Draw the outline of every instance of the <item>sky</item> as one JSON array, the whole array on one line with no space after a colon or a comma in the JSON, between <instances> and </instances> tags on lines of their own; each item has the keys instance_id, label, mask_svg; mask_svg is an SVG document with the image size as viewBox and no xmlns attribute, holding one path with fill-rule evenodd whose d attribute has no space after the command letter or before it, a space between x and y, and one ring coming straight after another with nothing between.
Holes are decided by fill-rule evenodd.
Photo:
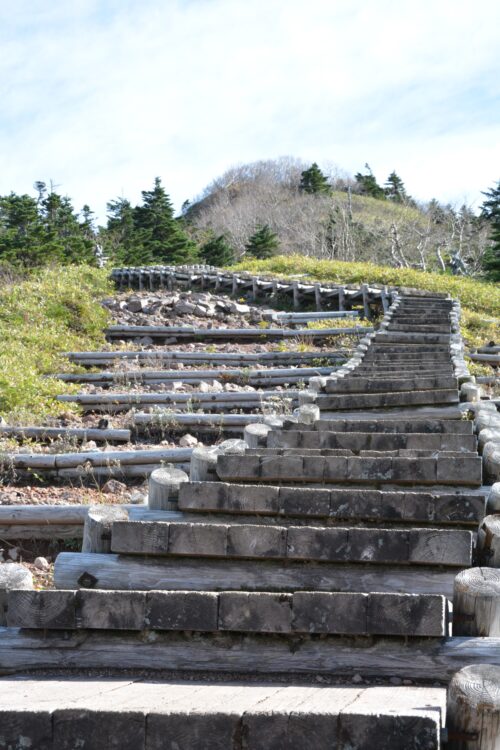
<instances>
[{"instance_id":1,"label":"sky","mask_svg":"<svg viewBox=\"0 0 500 750\"><path fill-rule=\"evenodd\" d=\"M77 210L87 202L103 223L108 201L121 196L136 204L158 174L178 210L185 199L193 199L215 178L235 164L288 155L319 164L332 164L352 175L369 163L380 183L395 169L414 198L479 206L482 192L500 180L500 3L490 0L125 0L0 0L0 193L31 193L36 180L52 182L58 192L70 196Z\"/></svg>"}]
</instances>

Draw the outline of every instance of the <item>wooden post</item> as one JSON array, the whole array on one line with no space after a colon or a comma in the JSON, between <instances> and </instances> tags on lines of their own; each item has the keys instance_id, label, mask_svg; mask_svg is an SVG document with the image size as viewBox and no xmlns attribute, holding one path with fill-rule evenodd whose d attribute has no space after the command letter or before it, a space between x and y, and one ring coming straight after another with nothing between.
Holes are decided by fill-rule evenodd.
<instances>
[{"instance_id":1,"label":"wooden post","mask_svg":"<svg viewBox=\"0 0 500 750\"><path fill-rule=\"evenodd\" d=\"M198 481L217 481L217 476L215 472L215 468L217 461L217 453L215 447L205 448L207 447L195 447L191 456L190 473L189 478L191 482Z\"/></svg>"},{"instance_id":2,"label":"wooden post","mask_svg":"<svg viewBox=\"0 0 500 750\"><path fill-rule=\"evenodd\" d=\"M125 508L118 506L95 505L90 507L85 520L82 547L82 552L103 553L109 553L111 550L111 526L114 521L119 521L128 520L128 512Z\"/></svg>"},{"instance_id":3,"label":"wooden post","mask_svg":"<svg viewBox=\"0 0 500 750\"><path fill-rule=\"evenodd\" d=\"M361 284L363 303L364 315L366 319L371 319L371 311L369 305L369 293L367 284Z\"/></svg>"},{"instance_id":4,"label":"wooden post","mask_svg":"<svg viewBox=\"0 0 500 750\"><path fill-rule=\"evenodd\" d=\"M448 740L447 747L451 750L497 750L500 744L500 667L486 664L477 664L470 666L466 666L454 675L449 685L447 695L447 720Z\"/></svg>"},{"instance_id":5,"label":"wooden post","mask_svg":"<svg viewBox=\"0 0 500 750\"><path fill-rule=\"evenodd\" d=\"M299 423L306 424L312 424L316 421L320 419L320 410L318 406L314 404L305 404L300 406L298 410L298 419Z\"/></svg>"},{"instance_id":6,"label":"wooden post","mask_svg":"<svg viewBox=\"0 0 500 750\"><path fill-rule=\"evenodd\" d=\"M249 448L267 447L267 436L271 429L271 426L261 423L253 423L248 425L244 429L244 440Z\"/></svg>"},{"instance_id":7,"label":"wooden post","mask_svg":"<svg viewBox=\"0 0 500 750\"><path fill-rule=\"evenodd\" d=\"M390 305L389 304L387 289L387 286L384 286L381 292L381 301L384 314L386 313Z\"/></svg>"},{"instance_id":8,"label":"wooden post","mask_svg":"<svg viewBox=\"0 0 500 750\"><path fill-rule=\"evenodd\" d=\"M462 571L456 576L454 584L453 613L453 636L482 636L487 637L500 636L500 570L493 568L470 568Z\"/></svg>"},{"instance_id":9,"label":"wooden post","mask_svg":"<svg viewBox=\"0 0 500 750\"><path fill-rule=\"evenodd\" d=\"M322 310L322 307L321 286L319 282L314 283L315 303L317 312Z\"/></svg>"},{"instance_id":10,"label":"wooden post","mask_svg":"<svg viewBox=\"0 0 500 750\"><path fill-rule=\"evenodd\" d=\"M8 591L14 589L25 589L23 590L33 589L33 581L32 576L29 570L19 564L11 563L13 564L0 564L0 626L3 627L7 625L7 603Z\"/></svg>"},{"instance_id":11,"label":"wooden post","mask_svg":"<svg viewBox=\"0 0 500 750\"><path fill-rule=\"evenodd\" d=\"M233 296L237 296L238 292L238 279L235 273L232 276L232 294Z\"/></svg>"},{"instance_id":12,"label":"wooden post","mask_svg":"<svg viewBox=\"0 0 500 750\"><path fill-rule=\"evenodd\" d=\"M257 280L254 276L254 278L252 278L252 299L255 303L257 301L258 293L258 287Z\"/></svg>"},{"instance_id":13,"label":"wooden post","mask_svg":"<svg viewBox=\"0 0 500 750\"><path fill-rule=\"evenodd\" d=\"M299 309L300 307L300 296L298 286L298 281L294 281L292 282L293 304L293 308L295 309Z\"/></svg>"},{"instance_id":14,"label":"wooden post","mask_svg":"<svg viewBox=\"0 0 500 750\"><path fill-rule=\"evenodd\" d=\"M488 515L482 520L478 533L477 544L478 556L481 564L494 568L500 568L500 515Z\"/></svg>"},{"instance_id":15,"label":"wooden post","mask_svg":"<svg viewBox=\"0 0 500 750\"><path fill-rule=\"evenodd\" d=\"M345 309L345 295L344 288L339 286L338 291L338 307L339 311L344 311Z\"/></svg>"},{"instance_id":16,"label":"wooden post","mask_svg":"<svg viewBox=\"0 0 500 750\"><path fill-rule=\"evenodd\" d=\"M148 485L148 505L151 510L177 510L178 506L178 500L179 488L182 483L190 481L187 473L172 466L166 466L153 471L149 478Z\"/></svg>"}]
</instances>

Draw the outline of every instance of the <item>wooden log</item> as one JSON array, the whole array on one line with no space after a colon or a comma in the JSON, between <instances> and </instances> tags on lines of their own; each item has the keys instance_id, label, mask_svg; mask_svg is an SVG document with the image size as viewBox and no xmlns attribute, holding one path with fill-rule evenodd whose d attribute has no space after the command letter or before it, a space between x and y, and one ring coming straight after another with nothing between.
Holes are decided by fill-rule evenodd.
<instances>
[{"instance_id":1,"label":"wooden log","mask_svg":"<svg viewBox=\"0 0 500 750\"><path fill-rule=\"evenodd\" d=\"M59 540L78 539L83 537L83 519L82 523L73 525L57 524L44 524L42 523L29 525L27 524L14 524L4 525L0 524L0 539L13 541L30 540Z\"/></svg>"},{"instance_id":2,"label":"wooden log","mask_svg":"<svg viewBox=\"0 0 500 750\"><path fill-rule=\"evenodd\" d=\"M9 564L0 564L0 627L6 626L7 620L7 606L8 592L15 589L24 590L29 590L33 589L33 581L32 576L29 570L20 564L13 563Z\"/></svg>"},{"instance_id":3,"label":"wooden log","mask_svg":"<svg viewBox=\"0 0 500 750\"><path fill-rule=\"evenodd\" d=\"M132 394L128 393L109 393L62 395L58 396L57 400L63 402L77 403L83 405L106 405L115 406L122 405L131 406L145 404L188 404L197 403L205 405L210 404L233 404L237 406L242 403L249 403L258 404L263 400L277 397L292 398L298 398L299 389L286 389L284 390L244 391L232 392L199 392L181 393L169 392Z\"/></svg>"},{"instance_id":4,"label":"wooden log","mask_svg":"<svg viewBox=\"0 0 500 750\"><path fill-rule=\"evenodd\" d=\"M128 520L128 511L120 506L112 506L96 505L90 507L85 520L83 537L82 552L87 553L110 553L111 549L111 529L114 521L123 520Z\"/></svg>"},{"instance_id":5,"label":"wooden log","mask_svg":"<svg viewBox=\"0 0 500 750\"><path fill-rule=\"evenodd\" d=\"M500 570L493 568L482 567L484 568L471 568L460 572L455 579L453 605L453 634L458 635L495 637L500 635Z\"/></svg>"},{"instance_id":6,"label":"wooden log","mask_svg":"<svg viewBox=\"0 0 500 750\"><path fill-rule=\"evenodd\" d=\"M198 339L205 340L209 339L224 340L252 340L296 338L298 336L311 339L321 339L334 336L365 334L373 330L373 328L365 327L315 329L253 328L232 329L228 328L196 328L192 326L179 327L169 326L141 326L113 325L104 330L108 338L132 338L147 336L155 338ZM392 334L392 336L405 336L405 334Z\"/></svg>"},{"instance_id":7,"label":"wooden log","mask_svg":"<svg viewBox=\"0 0 500 750\"><path fill-rule=\"evenodd\" d=\"M117 464L125 466L130 465L149 464L167 462L172 462L179 463L191 459L192 448L173 448L175 449L155 450L120 451L86 452L55 455L55 464L58 469L70 468L86 464L94 466L106 466Z\"/></svg>"},{"instance_id":8,"label":"wooden log","mask_svg":"<svg viewBox=\"0 0 500 750\"><path fill-rule=\"evenodd\" d=\"M392 565L370 566L343 563L288 561L286 565L279 561L218 559L168 558L148 558L131 555L62 552L58 555L55 565L55 584L57 589L74 589L83 585L78 582L83 574L89 573L95 581L94 588L123 590L136 589L148 590L157 589L215 591L220 590L267 591L280 591L315 590L320 591L393 592L443 595L452 598L455 572L434 567L422 566L417 567Z\"/></svg>"},{"instance_id":9,"label":"wooden log","mask_svg":"<svg viewBox=\"0 0 500 750\"><path fill-rule=\"evenodd\" d=\"M173 467L164 467L154 470L149 478L148 487L148 505L150 509L157 510L176 510L178 506L178 502L179 488L181 483L189 481L187 473Z\"/></svg>"},{"instance_id":10,"label":"wooden log","mask_svg":"<svg viewBox=\"0 0 500 750\"><path fill-rule=\"evenodd\" d=\"M141 477L145 479L156 469L161 465L158 462L153 464L121 465L97 466L91 466L87 467L83 466L58 470L55 476L66 479L77 479L94 481L100 479L135 477ZM189 463L176 463L176 468L183 471L189 471Z\"/></svg>"},{"instance_id":11,"label":"wooden log","mask_svg":"<svg viewBox=\"0 0 500 750\"><path fill-rule=\"evenodd\" d=\"M271 430L271 426L261 423L251 423L244 428L243 438L249 448L267 447L267 435Z\"/></svg>"},{"instance_id":12,"label":"wooden log","mask_svg":"<svg viewBox=\"0 0 500 750\"><path fill-rule=\"evenodd\" d=\"M35 439L40 441L51 440L61 437L65 438L76 439L84 442L89 440L93 440L97 442L129 442L131 438L131 432L127 429L106 429L51 427L36 427L0 426L0 436L13 437L20 440L31 439Z\"/></svg>"},{"instance_id":13,"label":"wooden log","mask_svg":"<svg viewBox=\"0 0 500 750\"><path fill-rule=\"evenodd\" d=\"M320 419L320 411L319 407L314 404L305 404L299 407L297 415L299 424L313 424Z\"/></svg>"},{"instance_id":14,"label":"wooden log","mask_svg":"<svg viewBox=\"0 0 500 750\"><path fill-rule=\"evenodd\" d=\"M487 500L487 512L490 514L495 514L500 513L500 482L496 482L490 488Z\"/></svg>"},{"instance_id":15,"label":"wooden log","mask_svg":"<svg viewBox=\"0 0 500 750\"><path fill-rule=\"evenodd\" d=\"M4 526L17 525L15 526L45 524L76 525L83 524L89 507L88 505L67 504L69 505L0 505L0 525Z\"/></svg>"},{"instance_id":16,"label":"wooden log","mask_svg":"<svg viewBox=\"0 0 500 750\"><path fill-rule=\"evenodd\" d=\"M477 552L481 564L494 568L500 568L500 515L487 515L480 524L477 540Z\"/></svg>"},{"instance_id":17,"label":"wooden log","mask_svg":"<svg viewBox=\"0 0 500 750\"><path fill-rule=\"evenodd\" d=\"M93 366L98 366L103 362L113 362L117 360L135 360L139 362L151 360L155 361L162 360L169 362L194 362L198 363L211 362L233 363L237 362L246 363L252 362L261 363L303 362L319 358L337 358L348 357L351 352L347 349L312 352L299 352L295 351L283 352L274 351L258 353L242 352L190 352L163 350L147 351L143 350L131 351L69 352L65 355L72 361L78 362L87 361Z\"/></svg>"},{"instance_id":18,"label":"wooden log","mask_svg":"<svg viewBox=\"0 0 500 750\"><path fill-rule=\"evenodd\" d=\"M165 410L152 413L146 413L138 412L134 414L133 419L136 426L148 425L161 427L170 430L174 430L188 426L194 427L201 426L216 430L217 429L227 427L241 427L242 429L249 424L263 421L265 416L257 414L223 414L219 413L201 414L195 414L174 412L170 412Z\"/></svg>"},{"instance_id":19,"label":"wooden log","mask_svg":"<svg viewBox=\"0 0 500 750\"><path fill-rule=\"evenodd\" d=\"M495 750L499 747L500 737L500 667L496 665L475 663L464 667L451 678L447 694L447 713L448 747L452 750Z\"/></svg>"},{"instance_id":20,"label":"wooden log","mask_svg":"<svg viewBox=\"0 0 500 750\"><path fill-rule=\"evenodd\" d=\"M195 447L191 456L190 471L189 477L190 481L215 481L217 478L216 471L217 457L218 455L216 447Z\"/></svg>"}]
</instances>

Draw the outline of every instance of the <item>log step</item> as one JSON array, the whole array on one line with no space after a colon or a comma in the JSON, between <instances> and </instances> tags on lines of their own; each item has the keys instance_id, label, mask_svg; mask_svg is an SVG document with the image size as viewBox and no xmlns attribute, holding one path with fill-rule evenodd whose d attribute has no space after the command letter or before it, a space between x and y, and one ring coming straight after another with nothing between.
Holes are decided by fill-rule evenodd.
<instances>
[{"instance_id":1,"label":"log step","mask_svg":"<svg viewBox=\"0 0 500 750\"><path fill-rule=\"evenodd\" d=\"M263 559L385 564L467 566L472 563L472 531L457 529L396 528L293 526L173 522L149 522L119 521L112 524L111 550L116 553L144 555Z\"/></svg>"},{"instance_id":2,"label":"log step","mask_svg":"<svg viewBox=\"0 0 500 750\"><path fill-rule=\"evenodd\" d=\"M78 746L96 750L119 747L123 750L160 750L169 746L178 750L241 750L243 736L247 750L277 749L300 750L309 747L319 750L368 750L377 746L390 750L419 750L423 747L439 749L446 706L446 689L433 687L344 687L285 685L281 683L198 681L151 681L129 677L124 679L81 676L60 678L32 677L0 679L3 747L20 747L18 738L23 737L24 746L40 750L72 750Z\"/></svg>"},{"instance_id":3,"label":"log step","mask_svg":"<svg viewBox=\"0 0 500 750\"><path fill-rule=\"evenodd\" d=\"M300 431L313 430L335 432L388 433L411 433L467 435L473 435L474 429L474 424L472 420L450 419L403 419L393 419L386 417L373 419L337 419L331 420L321 419L309 424L300 424ZM282 430L297 430L297 422L285 419Z\"/></svg>"},{"instance_id":4,"label":"log step","mask_svg":"<svg viewBox=\"0 0 500 750\"><path fill-rule=\"evenodd\" d=\"M375 379L366 377L352 378L348 377L326 378L325 391L329 393L382 393L386 392L391 393L398 391L428 391L448 389L458 389L457 379L453 377L440 376L426 377L402 377L393 375L393 377Z\"/></svg>"},{"instance_id":5,"label":"log step","mask_svg":"<svg viewBox=\"0 0 500 750\"><path fill-rule=\"evenodd\" d=\"M254 514L283 517L327 518L338 520L419 523L477 525L485 515L486 494L427 492L407 492L354 489L325 489L321 488L226 484L219 482L190 482L180 486L178 505L180 510L200 513Z\"/></svg>"},{"instance_id":6,"label":"log step","mask_svg":"<svg viewBox=\"0 0 500 750\"><path fill-rule=\"evenodd\" d=\"M86 553L64 552L58 555L55 564L54 582L57 589L75 589L81 587L97 589L132 590L139 588L143 590L246 591L289 592L304 590L331 592L338 591L437 594L452 598L457 570L453 567L446 568L427 565L369 565L291 560L283 561L267 559L250 559L175 557L146 557L138 555L121 555L109 553Z\"/></svg>"},{"instance_id":7,"label":"log step","mask_svg":"<svg viewBox=\"0 0 500 750\"><path fill-rule=\"evenodd\" d=\"M316 405L322 410L357 409L402 406L413 406L429 404L452 404L459 403L458 389L443 389L441 390L405 391L397 392L370 393L336 394L319 394L315 400Z\"/></svg>"},{"instance_id":8,"label":"log step","mask_svg":"<svg viewBox=\"0 0 500 750\"><path fill-rule=\"evenodd\" d=\"M235 456L227 455L218 457L216 471L219 478L224 481L270 482L325 483L341 482L364 483L440 484L480 486L482 477L482 459L478 456L465 454L458 457L441 455L434 458L387 457L311 456L263 456L253 455Z\"/></svg>"},{"instance_id":9,"label":"log step","mask_svg":"<svg viewBox=\"0 0 500 750\"><path fill-rule=\"evenodd\" d=\"M209 633L230 632L297 634L374 635L420 637L442 637L448 634L447 602L444 596L412 594L323 592L303 591L293 593L177 591L122 591L81 589L77 590L9 590L7 598L7 626L34 629L56 629L194 631Z\"/></svg>"},{"instance_id":10,"label":"log step","mask_svg":"<svg viewBox=\"0 0 500 750\"><path fill-rule=\"evenodd\" d=\"M267 440L268 447L275 448L309 448L332 449L348 449L355 452L364 451L391 451L401 449L422 449L430 451L477 451L477 439L475 435L436 433L405 433L363 432L345 431L335 432L320 430L273 430L268 433Z\"/></svg>"}]
</instances>

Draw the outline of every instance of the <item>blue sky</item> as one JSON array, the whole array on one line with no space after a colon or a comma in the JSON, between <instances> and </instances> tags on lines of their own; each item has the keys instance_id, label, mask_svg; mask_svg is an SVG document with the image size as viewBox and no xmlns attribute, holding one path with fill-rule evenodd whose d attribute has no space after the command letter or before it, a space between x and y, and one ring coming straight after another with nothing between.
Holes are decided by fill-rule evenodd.
<instances>
[{"instance_id":1,"label":"blue sky","mask_svg":"<svg viewBox=\"0 0 500 750\"><path fill-rule=\"evenodd\" d=\"M0 0L0 192L31 192L34 180L52 181L80 207L87 201L103 220L107 201L122 194L134 202L159 174L177 208L233 164L287 155L331 165L353 175L368 161L381 183L394 168L402 176L410 193L419 199L479 205L482 192L500 179L500 3L487 0L398 0L86 0Z\"/></svg>"}]
</instances>

